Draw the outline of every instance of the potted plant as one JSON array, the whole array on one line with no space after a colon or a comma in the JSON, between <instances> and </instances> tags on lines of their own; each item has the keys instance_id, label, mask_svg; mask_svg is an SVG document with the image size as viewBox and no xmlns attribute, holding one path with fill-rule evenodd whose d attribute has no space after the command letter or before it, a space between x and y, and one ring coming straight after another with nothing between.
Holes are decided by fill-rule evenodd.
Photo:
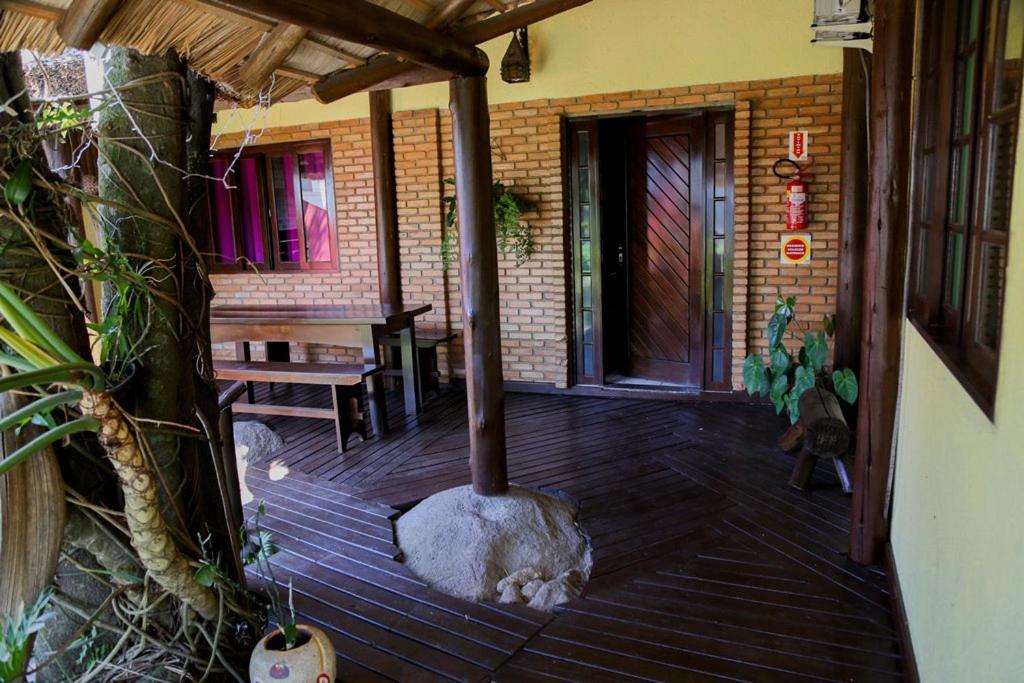
<instances>
[{"instance_id":1,"label":"potted plant","mask_svg":"<svg viewBox=\"0 0 1024 683\"><path fill-rule=\"evenodd\" d=\"M790 339L800 343L802 337L790 327L797 322L795 318L796 297L784 298L780 295L777 299L773 315L768 324L766 334L769 346L767 359L759 354L751 354L745 360L743 373L746 390L750 396L760 395L769 397L778 413L787 412L791 424L796 424L799 419L799 399L804 392L816 386L832 392L841 399L851 405L858 399L858 383L854 372L847 368L830 370L827 366L829 349L827 338L834 336L834 322L832 317L826 315L822 329L815 331L803 330L802 343L794 355L785 344L787 333Z\"/></svg>"},{"instance_id":2,"label":"potted plant","mask_svg":"<svg viewBox=\"0 0 1024 683\"><path fill-rule=\"evenodd\" d=\"M522 222L522 214L534 210L534 205L523 197L509 190L507 186L500 182L495 182L493 186L494 214L498 246L501 251L515 256L517 266L521 266L533 253L535 249L531 228L528 223ZM458 243L457 216L457 197L453 194L443 197L446 210L441 248L443 270L447 270L457 257ZM444 182L449 185L455 185L455 180L447 177Z\"/></svg>"},{"instance_id":3,"label":"potted plant","mask_svg":"<svg viewBox=\"0 0 1024 683\"><path fill-rule=\"evenodd\" d=\"M266 510L261 502L257 509L253 529L243 529L243 561L248 566L254 566L268 593L268 609L277 626L259 642L251 654L249 671L251 683L273 683L279 681L291 681L297 683L333 683L336 675L336 662L334 646L322 631L312 626L296 623L291 582L289 582L287 606L281 603L270 559L278 551L270 533L260 528L259 520Z\"/></svg>"}]
</instances>

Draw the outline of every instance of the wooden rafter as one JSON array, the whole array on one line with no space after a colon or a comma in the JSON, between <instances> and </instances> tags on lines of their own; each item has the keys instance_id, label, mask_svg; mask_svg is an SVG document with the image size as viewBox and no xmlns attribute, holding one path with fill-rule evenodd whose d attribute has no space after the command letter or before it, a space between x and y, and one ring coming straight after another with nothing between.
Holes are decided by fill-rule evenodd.
<instances>
[{"instance_id":1,"label":"wooden rafter","mask_svg":"<svg viewBox=\"0 0 1024 683\"><path fill-rule=\"evenodd\" d=\"M476 0L449 0L445 4L436 9L433 14L424 24L431 28L445 28L459 19L463 16L470 6L474 4Z\"/></svg>"},{"instance_id":2,"label":"wooden rafter","mask_svg":"<svg viewBox=\"0 0 1024 683\"><path fill-rule=\"evenodd\" d=\"M440 71L401 61L389 54L375 59L364 66L354 69L339 70L327 75L315 84L312 90L318 100L325 103L365 90L386 89L446 80L448 75ZM531 3L478 22L457 28L451 33L456 39L469 44L479 44L571 9L587 4L592 0L535 0Z\"/></svg>"},{"instance_id":3,"label":"wooden rafter","mask_svg":"<svg viewBox=\"0 0 1024 683\"><path fill-rule=\"evenodd\" d=\"M73 48L88 49L96 42L106 25L117 10L121 0L74 0L57 23L57 32L65 44Z\"/></svg>"},{"instance_id":4,"label":"wooden rafter","mask_svg":"<svg viewBox=\"0 0 1024 683\"><path fill-rule=\"evenodd\" d=\"M317 74L303 70L284 66L280 66L274 71L277 75L302 81L311 84L319 80L320 76Z\"/></svg>"},{"instance_id":5,"label":"wooden rafter","mask_svg":"<svg viewBox=\"0 0 1024 683\"><path fill-rule=\"evenodd\" d=\"M415 62L456 74L485 74L488 64L486 55L476 47L461 42L366 0L225 0L224 5L244 8L341 39L375 48Z\"/></svg>"},{"instance_id":6,"label":"wooden rafter","mask_svg":"<svg viewBox=\"0 0 1024 683\"><path fill-rule=\"evenodd\" d=\"M309 34L303 42L303 46L314 49L340 60L355 65L362 65L367 63L367 59L354 54L328 43L322 39Z\"/></svg>"},{"instance_id":7,"label":"wooden rafter","mask_svg":"<svg viewBox=\"0 0 1024 683\"><path fill-rule=\"evenodd\" d=\"M59 8L43 4L29 0L0 0L0 10L11 11L30 16L47 20L56 23L63 17L64 12Z\"/></svg>"},{"instance_id":8,"label":"wooden rafter","mask_svg":"<svg viewBox=\"0 0 1024 683\"><path fill-rule=\"evenodd\" d=\"M503 0L487 0L488 4L498 12L504 12L508 10L508 6L506 4Z\"/></svg>"},{"instance_id":9,"label":"wooden rafter","mask_svg":"<svg viewBox=\"0 0 1024 683\"><path fill-rule=\"evenodd\" d=\"M404 0L405 3L411 6L420 11L425 12L431 12L435 9L432 5L424 0Z\"/></svg>"},{"instance_id":10,"label":"wooden rafter","mask_svg":"<svg viewBox=\"0 0 1024 683\"><path fill-rule=\"evenodd\" d=\"M260 88L270 77L274 71L281 67L307 35L307 29L292 24L282 23L277 26L268 34L264 40L249 56L240 68L240 76L247 85L255 89Z\"/></svg>"}]
</instances>

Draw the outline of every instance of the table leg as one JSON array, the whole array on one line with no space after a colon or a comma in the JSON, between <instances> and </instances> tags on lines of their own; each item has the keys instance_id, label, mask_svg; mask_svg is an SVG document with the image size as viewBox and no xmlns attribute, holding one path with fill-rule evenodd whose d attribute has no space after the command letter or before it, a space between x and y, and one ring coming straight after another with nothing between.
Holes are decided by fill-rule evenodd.
<instances>
[{"instance_id":1,"label":"table leg","mask_svg":"<svg viewBox=\"0 0 1024 683\"><path fill-rule=\"evenodd\" d=\"M400 330L402 362L405 415L417 415L421 412L422 398L422 390L420 379L419 355L416 342L414 326L410 320L409 325Z\"/></svg>"},{"instance_id":2,"label":"table leg","mask_svg":"<svg viewBox=\"0 0 1024 683\"><path fill-rule=\"evenodd\" d=\"M371 422L375 435L380 436L388 432L388 422L384 390L382 373L376 373L366 379L367 392ZM361 332L363 343L363 362L367 364L380 365L381 361L378 335L372 326L364 326Z\"/></svg>"},{"instance_id":3,"label":"table leg","mask_svg":"<svg viewBox=\"0 0 1024 683\"><path fill-rule=\"evenodd\" d=\"M247 362L251 362L251 353L250 342L235 342L235 348L236 360ZM255 404L254 383L250 382L246 382L246 390L247 402L251 404Z\"/></svg>"}]
</instances>

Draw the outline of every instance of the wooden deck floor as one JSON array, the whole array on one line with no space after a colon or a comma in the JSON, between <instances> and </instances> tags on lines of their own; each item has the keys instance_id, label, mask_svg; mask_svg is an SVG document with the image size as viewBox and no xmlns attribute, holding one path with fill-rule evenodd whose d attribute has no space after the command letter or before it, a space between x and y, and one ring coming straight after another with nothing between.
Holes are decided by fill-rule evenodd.
<instances>
[{"instance_id":1,"label":"wooden deck floor","mask_svg":"<svg viewBox=\"0 0 1024 683\"><path fill-rule=\"evenodd\" d=\"M518 607L472 604L431 591L396 560L390 519L395 510L448 487L468 482L465 398L461 391L450 391L429 403L423 417L407 421L392 404L392 432L337 454L331 422L289 418L268 420L286 440L286 447L249 471L248 484L268 510L264 523L284 550L276 556L278 582L293 581L296 606L305 618L328 630L338 650L340 680L653 681L728 680L761 681L893 681L901 678L901 664L884 575L849 563L844 555L849 504L832 472L820 467L814 492L802 495L784 486L793 460L772 445L781 428L777 417L764 407L730 403L676 403L515 394L507 396L510 476L517 483L562 490L581 502L581 524L592 539L596 567L584 596L549 615ZM326 388L278 388L290 401L328 402Z\"/></svg>"}]
</instances>

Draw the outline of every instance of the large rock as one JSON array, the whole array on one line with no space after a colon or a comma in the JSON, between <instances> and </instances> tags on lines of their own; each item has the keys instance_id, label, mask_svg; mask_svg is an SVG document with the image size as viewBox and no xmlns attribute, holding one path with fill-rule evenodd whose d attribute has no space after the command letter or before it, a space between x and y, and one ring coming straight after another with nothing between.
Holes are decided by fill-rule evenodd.
<instances>
[{"instance_id":1,"label":"large rock","mask_svg":"<svg viewBox=\"0 0 1024 683\"><path fill-rule=\"evenodd\" d=\"M233 431L235 446L235 452L240 489L241 502L244 506L255 499L246 482L248 464L262 460L268 456L284 447L284 441L273 429L261 422L255 421L243 421L233 423Z\"/></svg>"},{"instance_id":2,"label":"large rock","mask_svg":"<svg viewBox=\"0 0 1024 683\"><path fill-rule=\"evenodd\" d=\"M592 564L589 547L576 522L576 507L568 501L527 488L512 486L506 495L486 497L475 494L469 485L444 491L428 498L400 518L396 524L397 541L411 570L432 587L448 594L475 601L527 602L538 609L549 609L578 595L590 572Z\"/></svg>"}]
</instances>

